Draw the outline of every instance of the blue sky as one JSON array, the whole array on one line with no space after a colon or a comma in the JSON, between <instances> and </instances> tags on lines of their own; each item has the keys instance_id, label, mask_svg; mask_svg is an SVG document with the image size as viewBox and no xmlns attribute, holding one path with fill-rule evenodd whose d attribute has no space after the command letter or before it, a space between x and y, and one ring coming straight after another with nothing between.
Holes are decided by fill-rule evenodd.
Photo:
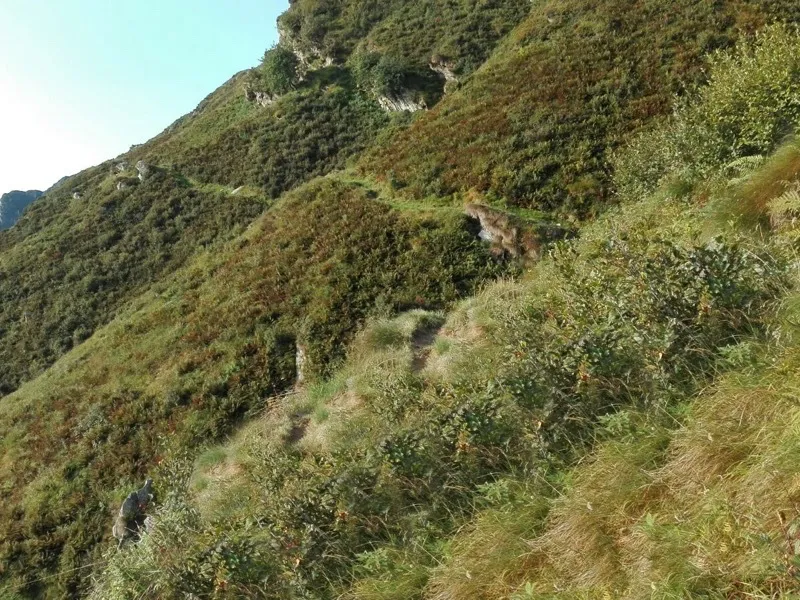
<instances>
[{"instance_id":1,"label":"blue sky","mask_svg":"<svg viewBox=\"0 0 800 600\"><path fill-rule=\"evenodd\" d=\"M288 6L288 0L138 0L129 3L118 0L0 0L0 194L13 189L45 189L62 177L125 152L133 144L146 141L191 109L237 71L256 65L263 52L277 40L275 20Z\"/></svg>"}]
</instances>

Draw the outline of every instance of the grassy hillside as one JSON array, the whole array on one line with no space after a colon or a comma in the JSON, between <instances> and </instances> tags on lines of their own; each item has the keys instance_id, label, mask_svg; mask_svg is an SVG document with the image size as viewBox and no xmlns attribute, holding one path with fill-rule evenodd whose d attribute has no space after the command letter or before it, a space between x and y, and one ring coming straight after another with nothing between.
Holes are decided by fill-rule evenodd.
<instances>
[{"instance_id":1,"label":"grassy hillside","mask_svg":"<svg viewBox=\"0 0 800 600\"><path fill-rule=\"evenodd\" d=\"M5 578L29 594L53 597L77 593L86 574L79 569L99 556L97 544L111 532L107 525L119 489L132 485L167 456L219 439L244 417L262 411L274 395L291 387L296 377L295 353L300 344L307 354L306 376L324 372L336 359L358 323L376 311L389 312L414 306L440 308L475 290L481 280L502 274L504 267L495 261L457 213L432 217L417 213L403 214L376 200L377 194L359 185L321 179L298 189L235 240L202 252L174 275L166 278L123 310L115 320L70 353L45 374L3 399L0 409L2 452L0 478L7 501L0 510L0 560ZM29 581L58 572L66 573L48 580L47 590Z\"/></svg>"},{"instance_id":2,"label":"grassy hillside","mask_svg":"<svg viewBox=\"0 0 800 600\"><path fill-rule=\"evenodd\" d=\"M74 178L33 205L18 224L0 239L0 394L8 393L52 364L56 358L89 337L97 326L108 321L123 304L155 281L182 265L197 249L233 237L268 206L263 193L252 191L232 197L230 189L193 183L177 172L160 172L140 185L119 191L116 186L122 175L114 175L108 163Z\"/></svg>"},{"instance_id":3,"label":"grassy hillside","mask_svg":"<svg viewBox=\"0 0 800 600\"><path fill-rule=\"evenodd\" d=\"M727 245L678 243L677 232L691 239L695 214L671 203L670 241L648 239L666 214L663 201L599 224L592 238L536 268L524 281L491 285L444 321L436 314L418 312L371 324L351 349L348 364L331 378L291 395L223 447L211 449L199 458L187 488L179 477L171 481L176 490L157 517L166 525L129 552L113 556L96 598L177 597L187 593L225 597L282 597L423 598L434 568L448 557L448 538L469 524L476 509L516 497L517 487L502 474L558 486L559 470L583 454L593 437L598 416L627 407L668 410L674 401L700 388L725 364L726 349L741 339L762 339L768 302L781 288L780 265L762 269L769 258ZM541 492L530 509L544 516L550 496ZM670 284L655 292L639 274ZM464 560L478 560L487 554L472 547ZM463 587L448 598L478 598ZM468 580L495 573L481 566ZM514 543L516 553L525 548L524 539ZM501 557L497 570L507 570ZM488 548L498 542L487 536ZM453 576L464 577L458 565Z\"/></svg>"},{"instance_id":4,"label":"grassy hillside","mask_svg":"<svg viewBox=\"0 0 800 600\"><path fill-rule=\"evenodd\" d=\"M109 322L117 310L163 276L176 270L200 247L235 236L281 194L313 178L345 167L348 160L366 148L381 130L390 125L402 126L407 117L390 118L371 96L359 90L348 67L338 66L309 73L301 84L267 108L248 100L246 92L254 73L239 73L159 136L113 161L75 176L44 198L18 227L0 235L0 394L9 393L53 363L60 355L89 337L97 327ZM493 35L454 39L451 44L487 56L499 38L521 18L520 8L501 11ZM430 39L455 35L459 27L473 27L464 21L466 13L446 10L450 27L441 26L442 14L420 13L441 25L427 33ZM138 160L157 168L154 177L143 185L118 191L117 184L135 179ZM398 3L385 16L393 16L408 3Z\"/></svg>"},{"instance_id":5,"label":"grassy hillside","mask_svg":"<svg viewBox=\"0 0 800 600\"><path fill-rule=\"evenodd\" d=\"M799 121L800 43L795 30L765 23L800 18L795 5L781 0L716 3L467 1L329 2L298 0L281 20L285 43L303 62L279 96L263 95L270 62L233 78L162 134L115 160L75 176L37 202L14 229L0 234L0 510L0 596L12 598L271 598L360 599L774 597L795 592L793 483L790 422L754 405L764 389L789 408L792 361L800 150L787 136ZM581 225L578 238L543 246L534 258L511 260L463 210L465 202L494 205L516 240L555 215L577 223L593 212L605 214ZM148 474L155 479L154 530L118 549L110 531L121 502ZM378 98L432 77L444 95L433 110L415 115L386 113ZM433 56L461 80L447 89L427 63ZM777 492L753 499L752 484L776 476ZM740 40L736 53L703 58ZM674 93L708 82L675 103ZM616 188L620 207L606 208Z\"/></svg>"},{"instance_id":6,"label":"grassy hillside","mask_svg":"<svg viewBox=\"0 0 800 600\"><path fill-rule=\"evenodd\" d=\"M518 280L494 283L447 315L419 311L373 321L351 347L346 364L332 376L291 394L224 445L207 449L189 470L178 465L157 518L164 525L125 553L107 553L108 565L93 594L97 598L175 597L179 596L373 599L548 598L775 598L796 594L793 421L778 417L791 409L796 263L797 147L794 141L765 162L753 159L733 173L721 163L679 186L666 185L645 200L634 197L583 230L580 240L562 245ZM797 45L795 33L774 29L761 43L714 67L711 88L667 125L678 135L686 114L718 115L727 102L763 92L763 81L773 81L784 64L769 61L772 51ZM756 117L743 112L703 122L742 139L753 126L768 130L787 114L765 110ZM775 234L762 228L770 215ZM732 68L740 77L723 77Z\"/></svg>"},{"instance_id":7,"label":"grassy hillside","mask_svg":"<svg viewBox=\"0 0 800 600\"><path fill-rule=\"evenodd\" d=\"M457 92L446 97L437 107L413 125L370 150L360 162L363 170L391 180L412 197L440 196L472 189L495 197L511 205L586 214L597 211L608 201L612 188L608 164L609 152L623 143L631 132L670 112L675 95L703 80L704 58L708 53L731 46L740 35L751 33L773 19L796 23L800 17L796 3L747 1L709 3L697 0L673 2L620 0L535 2L528 17L503 43L502 49Z\"/></svg>"}]
</instances>

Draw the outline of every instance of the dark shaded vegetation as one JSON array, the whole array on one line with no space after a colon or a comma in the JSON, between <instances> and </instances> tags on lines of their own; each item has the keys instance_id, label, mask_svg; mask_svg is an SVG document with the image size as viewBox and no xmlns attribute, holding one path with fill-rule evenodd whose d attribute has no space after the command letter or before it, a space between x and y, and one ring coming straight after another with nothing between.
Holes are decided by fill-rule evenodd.
<instances>
[{"instance_id":1,"label":"dark shaded vegetation","mask_svg":"<svg viewBox=\"0 0 800 600\"><path fill-rule=\"evenodd\" d=\"M194 186L178 173L159 173L141 185L120 191L115 188L115 177L109 174L109 165L104 165L83 174L37 203L13 229L0 236L0 394L10 393L22 382L39 373L65 352L89 337L97 326L107 323L121 306L150 284L179 267L200 248L231 237L267 207L264 197L231 197L228 191ZM80 199L72 199L73 190L86 190Z\"/></svg>"}]
</instances>

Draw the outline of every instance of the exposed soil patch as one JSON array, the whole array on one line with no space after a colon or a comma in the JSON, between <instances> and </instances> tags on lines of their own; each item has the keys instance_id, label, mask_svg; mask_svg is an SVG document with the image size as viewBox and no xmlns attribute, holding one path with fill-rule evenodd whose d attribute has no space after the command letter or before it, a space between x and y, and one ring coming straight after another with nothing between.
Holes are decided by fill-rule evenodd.
<instances>
[{"instance_id":1,"label":"exposed soil patch","mask_svg":"<svg viewBox=\"0 0 800 600\"><path fill-rule=\"evenodd\" d=\"M437 336L442 329L442 325L430 324L426 324L417 329L412 336L411 340L413 353L412 366L413 373L419 373L426 367L431 350Z\"/></svg>"},{"instance_id":2,"label":"exposed soil patch","mask_svg":"<svg viewBox=\"0 0 800 600\"><path fill-rule=\"evenodd\" d=\"M286 443L294 444L300 441L305 437L309 424L310 420L307 415L293 415L293 425L286 438L285 437Z\"/></svg>"}]
</instances>

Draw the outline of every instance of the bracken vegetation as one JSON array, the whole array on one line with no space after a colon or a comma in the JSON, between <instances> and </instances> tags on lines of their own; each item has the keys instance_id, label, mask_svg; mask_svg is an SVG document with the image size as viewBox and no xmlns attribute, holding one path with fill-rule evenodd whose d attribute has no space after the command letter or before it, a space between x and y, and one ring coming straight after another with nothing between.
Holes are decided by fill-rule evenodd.
<instances>
[{"instance_id":1,"label":"bracken vegetation","mask_svg":"<svg viewBox=\"0 0 800 600\"><path fill-rule=\"evenodd\" d=\"M236 76L168 130L126 155L69 179L30 207L16 227L0 235L0 471L0 597L124 599L254 598L344 600L760 599L800 595L797 408L798 219L800 215L800 145L792 136L799 122L800 36L790 22L800 18L797 7L781 0L720 3L584 2L296 0L280 21L284 38L254 70ZM150 529L119 545L110 535L121 501L148 476L155 480ZM386 114L378 99L412 90L436 108L420 115ZM460 80L447 88L428 62ZM491 228L467 215L491 215Z\"/></svg>"},{"instance_id":2,"label":"bracken vegetation","mask_svg":"<svg viewBox=\"0 0 800 600\"><path fill-rule=\"evenodd\" d=\"M705 54L729 47L741 33L754 32L772 17L796 22L800 17L797 5L791 2L701 2L690 0L676 2L613 0L596 2L560 1L534 3L530 15L503 43L502 47L463 89L446 98L431 113L368 152L361 162L363 170L383 177L388 173L413 196L442 195L472 189L490 193L512 205L593 213L609 199L611 186L608 152L623 143L629 133L670 111L674 95L702 80Z\"/></svg>"}]
</instances>

